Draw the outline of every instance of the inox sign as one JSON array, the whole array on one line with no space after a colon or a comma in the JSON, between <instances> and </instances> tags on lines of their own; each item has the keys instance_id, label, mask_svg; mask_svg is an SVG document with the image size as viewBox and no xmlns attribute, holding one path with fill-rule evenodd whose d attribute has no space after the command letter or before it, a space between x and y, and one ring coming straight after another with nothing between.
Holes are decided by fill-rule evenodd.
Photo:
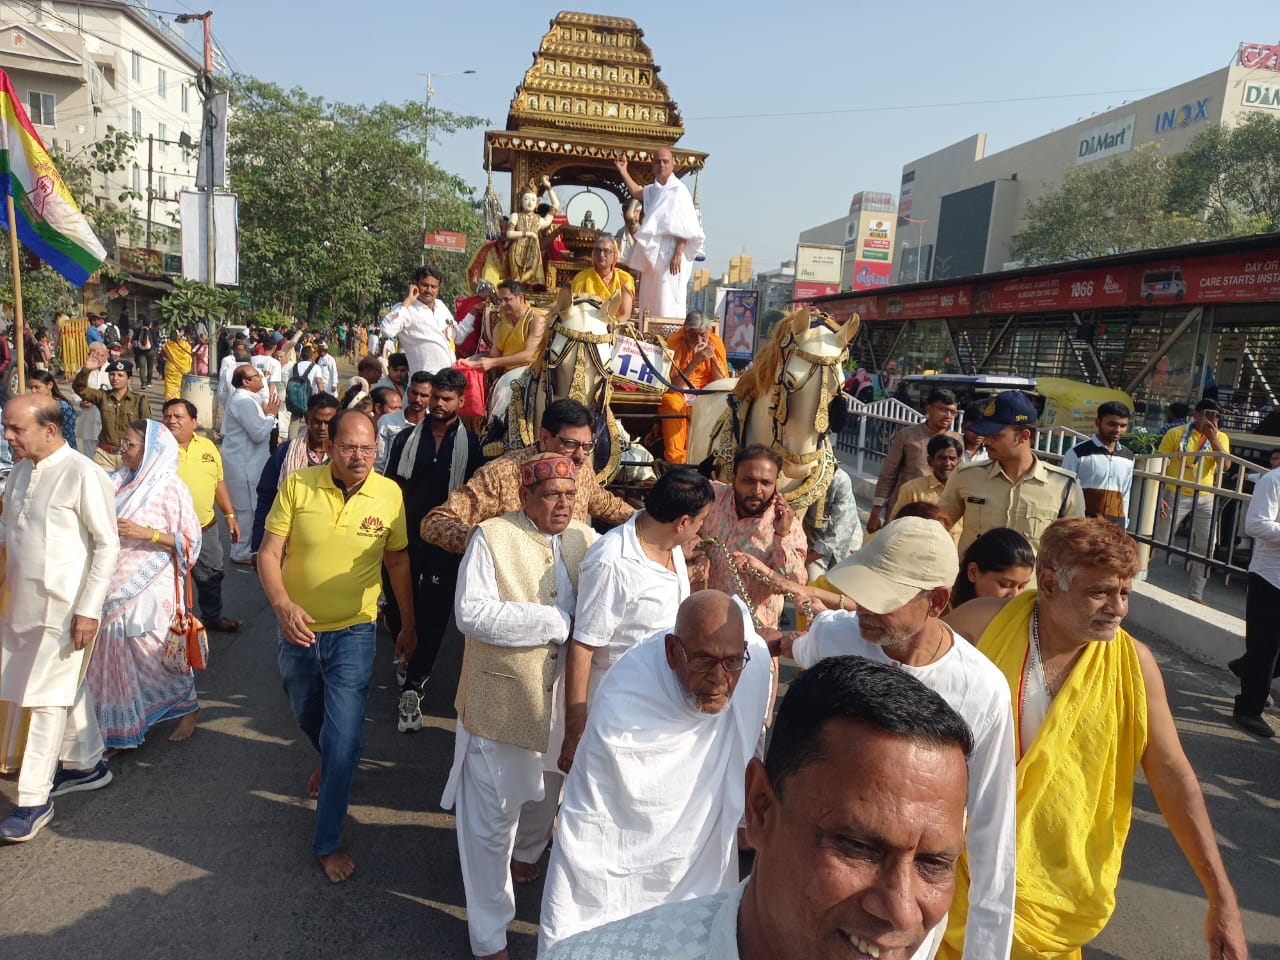
<instances>
[{"instance_id":1,"label":"inox sign","mask_svg":"<svg viewBox=\"0 0 1280 960\"><path fill-rule=\"evenodd\" d=\"M1159 133L1179 128L1184 128L1195 122L1202 120L1208 120L1207 105L1211 98L1197 99L1194 104L1187 103L1175 108L1157 114L1155 125L1155 132Z\"/></svg>"}]
</instances>

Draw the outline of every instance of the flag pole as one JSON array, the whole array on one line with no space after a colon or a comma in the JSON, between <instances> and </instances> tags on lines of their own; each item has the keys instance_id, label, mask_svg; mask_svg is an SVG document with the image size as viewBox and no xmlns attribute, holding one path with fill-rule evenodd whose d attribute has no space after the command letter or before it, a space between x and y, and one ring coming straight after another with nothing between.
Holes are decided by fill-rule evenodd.
<instances>
[{"instance_id":1,"label":"flag pole","mask_svg":"<svg viewBox=\"0 0 1280 960\"><path fill-rule=\"evenodd\" d=\"M25 330L19 259L19 243L16 228L15 209L12 190L6 192L8 230L9 235L15 311L14 344L18 377L18 390L20 394L26 392L26 381L24 351L25 339Z\"/></svg>"}]
</instances>

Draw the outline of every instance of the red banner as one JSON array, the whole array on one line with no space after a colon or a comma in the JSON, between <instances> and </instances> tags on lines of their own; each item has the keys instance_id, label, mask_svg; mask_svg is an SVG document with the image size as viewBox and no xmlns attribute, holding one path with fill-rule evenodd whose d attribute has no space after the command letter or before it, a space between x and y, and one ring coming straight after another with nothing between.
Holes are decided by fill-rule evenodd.
<instances>
[{"instance_id":1,"label":"red banner","mask_svg":"<svg viewBox=\"0 0 1280 960\"><path fill-rule=\"evenodd\" d=\"M871 261L859 259L855 261L851 290L871 290L888 287L891 283L892 264L888 262Z\"/></svg>"},{"instance_id":2,"label":"red banner","mask_svg":"<svg viewBox=\"0 0 1280 960\"><path fill-rule=\"evenodd\" d=\"M464 233L449 231L432 231L425 233L423 243L424 249L444 250L466 252L466 237Z\"/></svg>"},{"instance_id":3,"label":"red banner","mask_svg":"<svg viewBox=\"0 0 1280 960\"><path fill-rule=\"evenodd\" d=\"M1042 310L1057 310L1119 306L1131 302L1129 268L1081 271L1003 281L978 290L975 295L977 312L1014 313Z\"/></svg>"},{"instance_id":4,"label":"red banner","mask_svg":"<svg viewBox=\"0 0 1280 960\"><path fill-rule=\"evenodd\" d=\"M1274 250L1258 255L1235 254L1186 262L1183 266L1174 265L1170 268L1176 273L1172 283L1176 291L1183 288L1185 299L1195 302L1249 301L1280 300L1280 256ZM1146 282L1152 271L1145 271L1142 277L1143 302L1159 302L1168 298L1154 297L1149 301L1146 294L1151 293L1151 285Z\"/></svg>"},{"instance_id":5,"label":"red banner","mask_svg":"<svg viewBox=\"0 0 1280 960\"><path fill-rule=\"evenodd\" d=\"M803 302L819 297L839 293L839 285L808 282L798 282L794 284L793 297L793 302Z\"/></svg>"},{"instance_id":6,"label":"red banner","mask_svg":"<svg viewBox=\"0 0 1280 960\"><path fill-rule=\"evenodd\" d=\"M883 316L888 319L917 319L940 318L969 315L971 311L971 291L969 286L963 285L895 295L886 295L880 298L883 308Z\"/></svg>"}]
</instances>

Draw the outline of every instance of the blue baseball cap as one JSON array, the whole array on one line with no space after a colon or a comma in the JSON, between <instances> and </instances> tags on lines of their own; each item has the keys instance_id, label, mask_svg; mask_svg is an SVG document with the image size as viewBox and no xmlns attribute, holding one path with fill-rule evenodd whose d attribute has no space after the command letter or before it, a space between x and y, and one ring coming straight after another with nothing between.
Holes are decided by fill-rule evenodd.
<instances>
[{"instance_id":1,"label":"blue baseball cap","mask_svg":"<svg viewBox=\"0 0 1280 960\"><path fill-rule=\"evenodd\" d=\"M964 426L969 430L981 436L993 436L1006 427L1016 425L1034 428L1037 418L1037 411L1029 397L1020 391L1010 390L999 394L989 401L983 409L981 418Z\"/></svg>"}]
</instances>

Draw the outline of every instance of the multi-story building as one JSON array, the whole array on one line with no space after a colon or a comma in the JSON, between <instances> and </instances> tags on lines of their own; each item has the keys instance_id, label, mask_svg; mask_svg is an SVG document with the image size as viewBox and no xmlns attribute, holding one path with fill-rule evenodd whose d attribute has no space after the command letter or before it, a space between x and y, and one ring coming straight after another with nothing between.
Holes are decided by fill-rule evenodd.
<instances>
[{"instance_id":1,"label":"multi-story building","mask_svg":"<svg viewBox=\"0 0 1280 960\"><path fill-rule=\"evenodd\" d=\"M899 229L915 250L905 248L894 278L897 283L970 276L1011 267L1010 243L1023 226L1029 203L1060 187L1069 171L1127 156L1139 145L1155 142L1169 156L1184 151L1197 134L1217 124L1233 125L1250 112L1266 112L1280 117L1280 45L1244 44L1231 65L1156 94L1114 107L1016 146L986 155L986 135L980 133L903 165L899 201Z\"/></svg>"},{"instance_id":2,"label":"multi-story building","mask_svg":"<svg viewBox=\"0 0 1280 960\"><path fill-rule=\"evenodd\" d=\"M75 2L0 0L0 69L5 69L43 141L73 155L103 138L114 128L139 138L125 171L96 175L94 190L96 201L119 201L121 193L130 189L139 197L127 201L138 221L132 236L116 238L126 264L146 245L148 217L153 227L151 247L159 253L177 252L175 221L179 191L193 186L202 114L194 77L202 65L185 43L180 27L148 11L144 4L106 0L79 0Z\"/></svg>"},{"instance_id":3,"label":"multi-story building","mask_svg":"<svg viewBox=\"0 0 1280 960\"><path fill-rule=\"evenodd\" d=\"M894 198L891 194L879 192L859 192L852 197L848 214L800 232L799 243L843 247L843 267L840 285L841 291L874 289L890 285L894 252L894 240L896 227Z\"/></svg>"}]
</instances>

